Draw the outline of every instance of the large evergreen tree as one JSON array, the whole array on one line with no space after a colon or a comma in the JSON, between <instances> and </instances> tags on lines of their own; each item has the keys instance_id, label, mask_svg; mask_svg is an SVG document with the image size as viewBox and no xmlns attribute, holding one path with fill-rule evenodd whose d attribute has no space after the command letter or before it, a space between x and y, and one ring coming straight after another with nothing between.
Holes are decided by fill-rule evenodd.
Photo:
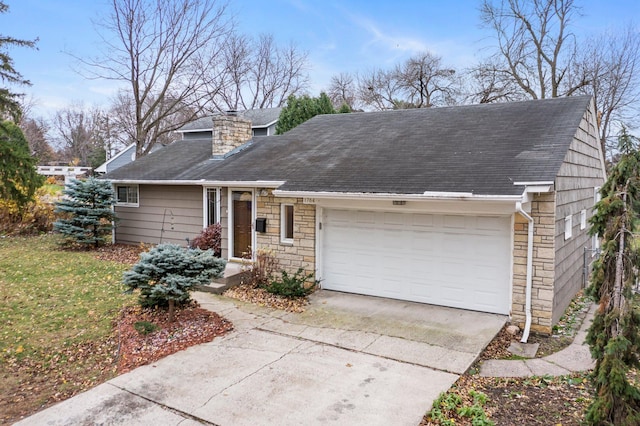
<instances>
[{"instance_id":1,"label":"large evergreen tree","mask_svg":"<svg viewBox=\"0 0 640 426\"><path fill-rule=\"evenodd\" d=\"M587 420L590 424L605 425L640 425L640 390L628 382L629 369L640 367L639 355L640 351L640 312L634 308L632 288L638 277L638 250L634 242L634 226L639 216L634 206L640 195L640 153L635 145L638 140L623 130L619 139L622 156L611 172L601 191L602 197L591 220L591 233L603 237L601 257L595 263L589 293L599 301L599 308L586 338L596 363L592 378L596 394L587 414Z\"/></svg>"},{"instance_id":2,"label":"large evergreen tree","mask_svg":"<svg viewBox=\"0 0 640 426\"><path fill-rule=\"evenodd\" d=\"M213 278L222 276L226 265L226 260L215 257L213 250L190 249L172 244L160 244L146 253L142 253L139 262L123 275L123 282L130 294L136 289L140 290L140 303L144 306L160 306L166 303L169 308L169 321L174 321L175 304L187 302L190 298L190 293L196 285L205 285Z\"/></svg>"},{"instance_id":3,"label":"large evergreen tree","mask_svg":"<svg viewBox=\"0 0 640 426\"><path fill-rule=\"evenodd\" d=\"M113 190L110 182L91 177L85 181L73 180L68 184L64 191L64 197L56 203L56 213L62 213L64 217L54 223L54 229L64 235L67 242L73 242L85 245L92 245L96 247L105 242L112 228L112 221L116 218L112 208L114 201Z\"/></svg>"},{"instance_id":4,"label":"large evergreen tree","mask_svg":"<svg viewBox=\"0 0 640 426\"><path fill-rule=\"evenodd\" d=\"M37 173L36 165L37 159L30 155L29 147L28 143L19 127L12 122L8 121L0 122L0 196L5 200L9 200L15 202L19 209L34 198L35 191L44 183L44 177Z\"/></svg>"},{"instance_id":5,"label":"large evergreen tree","mask_svg":"<svg viewBox=\"0 0 640 426\"><path fill-rule=\"evenodd\" d=\"M304 122L317 115L324 114L334 114L336 112L328 96L323 92L316 98L305 95L298 97L294 95L289 96L286 106L281 111L278 122L276 126L276 134L281 134L294 128Z\"/></svg>"},{"instance_id":6,"label":"large evergreen tree","mask_svg":"<svg viewBox=\"0 0 640 426\"><path fill-rule=\"evenodd\" d=\"M23 40L0 34L0 80L3 84L0 88L0 117L8 115L16 122L20 122L21 110L19 99L20 95L3 86L8 83L15 85L30 85L30 82L23 77L19 72L15 70L12 58L8 54L8 47L14 46L27 47L34 47L36 40ZM6 13L10 7L0 0L0 14Z\"/></svg>"}]
</instances>

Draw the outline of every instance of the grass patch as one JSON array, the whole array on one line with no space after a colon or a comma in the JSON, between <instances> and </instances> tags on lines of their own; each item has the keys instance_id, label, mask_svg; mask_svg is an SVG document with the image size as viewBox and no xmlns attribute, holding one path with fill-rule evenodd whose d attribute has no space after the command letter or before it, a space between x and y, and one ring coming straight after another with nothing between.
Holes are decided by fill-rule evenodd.
<instances>
[{"instance_id":1,"label":"grass patch","mask_svg":"<svg viewBox=\"0 0 640 426\"><path fill-rule=\"evenodd\" d=\"M21 412L36 411L39 407L67 397L115 374L115 361L117 342L114 337L114 322L123 306L135 303L134 297L122 294L121 275L129 266L116 262L99 260L90 252L60 251L56 245L55 236L0 238L0 352L0 398L0 424Z\"/></svg>"},{"instance_id":2,"label":"grass patch","mask_svg":"<svg viewBox=\"0 0 640 426\"><path fill-rule=\"evenodd\" d=\"M47 195L52 196L61 196L64 189L64 185L56 184L45 183L42 188L44 188L44 191Z\"/></svg>"}]
</instances>

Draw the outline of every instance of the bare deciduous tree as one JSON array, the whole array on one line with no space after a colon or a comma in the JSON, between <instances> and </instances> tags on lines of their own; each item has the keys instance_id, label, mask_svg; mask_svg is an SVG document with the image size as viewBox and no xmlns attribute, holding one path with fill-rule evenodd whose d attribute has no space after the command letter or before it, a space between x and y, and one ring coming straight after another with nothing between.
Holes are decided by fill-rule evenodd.
<instances>
[{"instance_id":1,"label":"bare deciduous tree","mask_svg":"<svg viewBox=\"0 0 640 426\"><path fill-rule=\"evenodd\" d=\"M49 143L47 134L48 134L50 127L48 122L41 117L31 117L23 113L19 126L23 132L25 137L28 141L31 154L38 159L38 164L46 164L56 160L56 155L52 147Z\"/></svg>"},{"instance_id":2,"label":"bare deciduous tree","mask_svg":"<svg viewBox=\"0 0 640 426\"><path fill-rule=\"evenodd\" d=\"M95 162L94 159L96 155L99 155L103 148L101 144L96 138L97 124L97 119L99 115L99 110L87 108L82 104L75 104L57 111L53 120L52 125L59 150L59 155L62 160L70 162L78 162L83 166L88 166Z\"/></svg>"},{"instance_id":3,"label":"bare deciduous tree","mask_svg":"<svg viewBox=\"0 0 640 426\"><path fill-rule=\"evenodd\" d=\"M629 27L620 32L608 33L585 40L578 40L571 30L573 17L580 12L573 0L502 0L496 4L490 0L485 0L481 9L483 23L495 31L498 44L497 52L489 59L489 66L481 65L476 70L476 84L481 87L474 98L482 102L517 99L518 94L513 92L514 87L526 98L534 99L585 94L593 94L600 117L600 139L603 152L611 154L612 145L606 143L615 129L611 128L615 121L629 121L633 106L640 98L639 84L640 80L640 36L635 28Z\"/></svg>"},{"instance_id":4,"label":"bare deciduous tree","mask_svg":"<svg viewBox=\"0 0 640 426\"><path fill-rule=\"evenodd\" d=\"M359 100L364 106L378 110L396 109L402 96L401 89L394 75L393 71L389 71L380 69L376 69L365 73L358 75L357 94Z\"/></svg>"},{"instance_id":5,"label":"bare deciduous tree","mask_svg":"<svg viewBox=\"0 0 640 426\"><path fill-rule=\"evenodd\" d=\"M122 90L112 99L109 110L101 118L101 134L104 135L105 140L114 150L119 150L127 146L136 140L136 102L130 92ZM192 104L185 105L178 103L172 107L171 113L161 108L156 108L154 113L150 114L148 128L149 134L153 136L154 145L149 148L149 153L156 145L166 145L172 142L175 138L173 131L193 119L197 114L198 108L194 109ZM156 101L155 96L147 96L143 108L150 109ZM173 98L167 97L168 102L175 102ZM155 116L162 113L162 117Z\"/></svg>"},{"instance_id":6,"label":"bare deciduous tree","mask_svg":"<svg viewBox=\"0 0 640 426\"><path fill-rule=\"evenodd\" d=\"M575 69L577 44L575 36L570 30L570 24L573 17L578 11L572 0L533 0L525 2L518 0L501 0L497 6L491 0L485 0L481 9L481 16L484 25L493 29L496 35L498 48L492 59L500 78L506 76L512 81L531 99L568 96L590 83L584 73L579 79Z\"/></svg>"},{"instance_id":7,"label":"bare deciduous tree","mask_svg":"<svg viewBox=\"0 0 640 426\"><path fill-rule=\"evenodd\" d=\"M223 48L221 59L218 63L201 68L201 74L206 81L205 89L217 110L242 110L283 106L289 96L298 94L308 86L308 78L305 71L307 63L307 54L298 50L293 43L286 47L277 46L272 35L261 35L257 40L242 34L232 34Z\"/></svg>"},{"instance_id":8,"label":"bare deciduous tree","mask_svg":"<svg viewBox=\"0 0 640 426\"><path fill-rule=\"evenodd\" d=\"M580 89L582 93L593 95L600 117L600 139L603 151L611 153L616 147L617 139L614 135L619 129L611 129L614 123L634 122L638 117L637 105L640 100L640 34L637 28L629 26L618 32L613 33L609 32L593 37L583 44L578 63L580 69L589 76L589 85Z\"/></svg>"},{"instance_id":9,"label":"bare deciduous tree","mask_svg":"<svg viewBox=\"0 0 640 426\"><path fill-rule=\"evenodd\" d=\"M331 100L335 109L337 109L346 104L353 112L358 106L356 82L353 75L346 73L340 73L340 74L332 76L327 92L327 94Z\"/></svg>"},{"instance_id":10,"label":"bare deciduous tree","mask_svg":"<svg viewBox=\"0 0 640 426\"><path fill-rule=\"evenodd\" d=\"M424 108L434 106L450 105L454 103L459 91L459 83L456 78L454 69L443 66L441 57L426 52L410 58L403 63L390 70L376 69L358 77L357 94L360 102L367 106L378 110L410 108Z\"/></svg>"},{"instance_id":11,"label":"bare deciduous tree","mask_svg":"<svg viewBox=\"0 0 640 426\"><path fill-rule=\"evenodd\" d=\"M478 103L483 103L506 102L519 100L523 100L527 98L514 80L497 65L488 58L486 61L466 71L465 88L466 101L473 104Z\"/></svg>"},{"instance_id":12,"label":"bare deciduous tree","mask_svg":"<svg viewBox=\"0 0 640 426\"><path fill-rule=\"evenodd\" d=\"M104 51L101 57L82 61L93 77L110 79L126 83L133 102L134 136L137 157L147 154L158 139L178 128L191 119L209 103L208 96L202 89L204 84L194 63L202 60L201 51L214 56L219 54L221 46L231 30L231 23L226 17L226 5L214 0L112 0L111 15L101 23ZM182 121L165 119L176 114L185 107L194 113ZM216 59L209 57L205 62L213 63Z\"/></svg>"},{"instance_id":13,"label":"bare deciduous tree","mask_svg":"<svg viewBox=\"0 0 640 426\"><path fill-rule=\"evenodd\" d=\"M429 52L426 52L409 59L403 64L396 67L394 74L400 88L404 91L406 101L410 104L417 108L425 108L435 106L450 105L455 103L455 97L457 93L456 81L453 79L456 73L454 69L443 66L441 57L434 55Z\"/></svg>"}]
</instances>

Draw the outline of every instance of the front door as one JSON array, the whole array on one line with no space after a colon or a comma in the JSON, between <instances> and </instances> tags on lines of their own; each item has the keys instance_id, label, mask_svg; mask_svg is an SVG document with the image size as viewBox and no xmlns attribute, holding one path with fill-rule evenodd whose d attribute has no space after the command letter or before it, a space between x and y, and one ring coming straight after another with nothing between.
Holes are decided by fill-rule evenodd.
<instances>
[{"instance_id":1,"label":"front door","mask_svg":"<svg viewBox=\"0 0 640 426\"><path fill-rule=\"evenodd\" d=\"M247 257L251 257L252 233L252 202L253 196L251 191L233 191L232 193L233 247L233 257L240 258Z\"/></svg>"}]
</instances>

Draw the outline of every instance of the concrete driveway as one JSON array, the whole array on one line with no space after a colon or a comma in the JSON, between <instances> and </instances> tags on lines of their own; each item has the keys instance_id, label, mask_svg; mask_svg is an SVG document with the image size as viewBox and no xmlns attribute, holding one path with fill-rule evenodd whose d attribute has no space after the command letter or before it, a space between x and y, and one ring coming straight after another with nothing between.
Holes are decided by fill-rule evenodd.
<instances>
[{"instance_id":1,"label":"concrete driveway","mask_svg":"<svg viewBox=\"0 0 640 426\"><path fill-rule=\"evenodd\" d=\"M221 338L186 350L113 379L95 388L23 420L19 425L108 424L147 425L181 425L198 424L229 425L299 425L320 424L417 425L438 394L448 389L473 362L506 321L504 316L370 297L320 291L313 296L311 305L304 314L292 314L259 307L204 293L196 293L196 298L204 307L214 310L233 322L236 330Z\"/></svg>"}]
</instances>

